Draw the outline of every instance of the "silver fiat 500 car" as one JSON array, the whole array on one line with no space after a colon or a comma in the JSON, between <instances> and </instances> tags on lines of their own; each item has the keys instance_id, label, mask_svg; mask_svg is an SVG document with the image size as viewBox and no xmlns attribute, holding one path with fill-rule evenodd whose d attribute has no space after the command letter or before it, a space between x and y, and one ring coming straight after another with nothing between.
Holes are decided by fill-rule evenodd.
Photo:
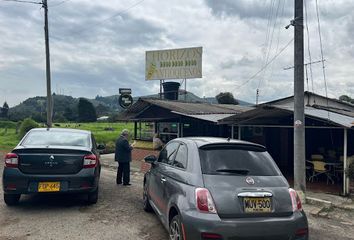
<instances>
[{"instance_id":1,"label":"silver fiat 500 car","mask_svg":"<svg viewBox=\"0 0 354 240\"><path fill-rule=\"evenodd\" d=\"M169 233L171 239L193 240L202 239L224 239L251 240L256 239L283 240L308 240L308 222L297 193L291 188L271 157L263 146L243 141L230 140L218 138L195 137L193 138L180 138L170 141L161 151L158 158L154 156L146 156L145 161L151 164L151 169L145 174L143 199L145 211L154 211L158 216Z\"/></svg>"}]
</instances>

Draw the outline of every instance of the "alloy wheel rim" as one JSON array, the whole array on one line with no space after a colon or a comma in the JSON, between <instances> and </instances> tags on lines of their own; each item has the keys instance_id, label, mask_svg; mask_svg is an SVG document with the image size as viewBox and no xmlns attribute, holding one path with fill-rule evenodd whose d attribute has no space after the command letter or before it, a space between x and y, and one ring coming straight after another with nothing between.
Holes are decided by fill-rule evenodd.
<instances>
[{"instance_id":1,"label":"alloy wheel rim","mask_svg":"<svg viewBox=\"0 0 354 240\"><path fill-rule=\"evenodd\" d=\"M179 226L177 222L178 221L173 221L170 226L170 240L181 240L181 238Z\"/></svg>"}]
</instances>

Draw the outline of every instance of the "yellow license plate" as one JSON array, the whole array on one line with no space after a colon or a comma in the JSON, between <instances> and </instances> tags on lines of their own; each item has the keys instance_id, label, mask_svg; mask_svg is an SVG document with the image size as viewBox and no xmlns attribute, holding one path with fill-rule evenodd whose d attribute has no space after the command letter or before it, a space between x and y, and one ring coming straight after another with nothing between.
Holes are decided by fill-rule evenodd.
<instances>
[{"instance_id":1,"label":"yellow license plate","mask_svg":"<svg viewBox=\"0 0 354 240\"><path fill-rule=\"evenodd\" d=\"M243 199L244 203L244 211L250 213L256 213L271 212L271 199L266 197L259 197L261 198L253 197L246 197Z\"/></svg>"},{"instance_id":2,"label":"yellow license plate","mask_svg":"<svg viewBox=\"0 0 354 240\"><path fill-rule=\"evenodd\" d=\"M56 192L60 191L60 182L39 182L38 187L38 192Z\"/></svg>"}]
</instances>

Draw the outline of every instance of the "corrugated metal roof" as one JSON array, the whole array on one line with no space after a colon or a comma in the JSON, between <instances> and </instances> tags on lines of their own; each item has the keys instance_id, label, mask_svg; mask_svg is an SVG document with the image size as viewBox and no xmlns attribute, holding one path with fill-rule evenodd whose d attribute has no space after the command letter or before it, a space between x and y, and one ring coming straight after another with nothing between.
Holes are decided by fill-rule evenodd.
<instances>
[{"instance_id":1,"label":"corrugated metal roof","mask_svg":"<svg viewBox=\"0 0 354 240\"><path fill-rule=\"evenodd\" d=\"M331 122L340 126L347 127L345 128L350 128L354 127L354 117L347 116L342 114L336 113L321 109L317 109L312 107L305 107L304 112L305 110L305 115L309 116L326 121ZM276 108L278 108L294 112L294 108L292 107L276 106Z\"/></svg>"},{"instance_id":2,"label":"corrugated metal roof","mask_svg":"<svg viewBox=\"0 0 354 240\"><path fill-rule=\"evenodd\" d=\"M237 113L241 111L240 109L247 109L250 107L238 106L237 109L231 105L224 106L226 105L224 104L217 104L197 103L193 103L177 101L173 101L154 99L143 99L141 100L164 108L167 109L181 113L188 114L233 114Z\"/></svg>"},{"instance_id":3,"label":"corrugated metal roof","mask_svg":"<svg viewBox=\"0 0 354 240\"><path fill-rule=\"evenodd\" d=\"M124 112L119 115L118 120L124 121L135 120L140 119L141 114L146 111L152 106L156 106L176 114L191 117L198 119L212 122L216 123L220 120L227 117L253 109L253 107L236 105L220 104L196 103L185 102L155 99L145 99L141 98L128 109ZM163 119L165 116L153 116L156 118Z\"/></svg>"},{"instance_id":4,"label":"corrugated metal roof","mask_svg":"<svg viewBox=\"0 0 354 240\"><path fill-rule=\"evenodd\" d=\"M233 114L187 114L174 111L171 111L174 113L185 116L193 118L207 121L217 123L221 120L228 117L235 115Z\"/></svg>"}]
</instances>

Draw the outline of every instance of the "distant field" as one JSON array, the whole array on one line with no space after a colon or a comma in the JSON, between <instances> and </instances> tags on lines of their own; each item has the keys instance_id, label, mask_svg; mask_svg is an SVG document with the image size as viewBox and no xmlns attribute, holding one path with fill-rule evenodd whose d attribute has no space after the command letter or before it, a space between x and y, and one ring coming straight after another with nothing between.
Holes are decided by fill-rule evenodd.
<instances>
[{"instance_id":1,"label":"distant field","mask_svg":"<svg viewBox=\"0 0 354 240\"><path fill-rule=\"evenodd\" d=\"M4 129L6 128L0 128L0 155L2 155L2 153L7 152L13 148L15 146L16 146L19 140L18 135L17 137L15 128L10 128Z\"/></svg>"},{"instance_id":2,"label":"distant field","mask_svg":"<svg viewBox=\"0 0 354 240\"><path fill-rule=\"evenodd\" d=\"M133 132L134 125L131 123L70 123L62 123L58 124L54 124L54 128L70 128L86 130L90 130L94 134L96 141L100 144L106 144L107 148L107 151L111 152L114 145L115 141L120 134L123 129L127 129ZM0 124L0 152L5 152L10 150L17 145L20 139L16 133L16 124L11 122L6 122L2 121Z\"/></svg>"}]
</instances>

